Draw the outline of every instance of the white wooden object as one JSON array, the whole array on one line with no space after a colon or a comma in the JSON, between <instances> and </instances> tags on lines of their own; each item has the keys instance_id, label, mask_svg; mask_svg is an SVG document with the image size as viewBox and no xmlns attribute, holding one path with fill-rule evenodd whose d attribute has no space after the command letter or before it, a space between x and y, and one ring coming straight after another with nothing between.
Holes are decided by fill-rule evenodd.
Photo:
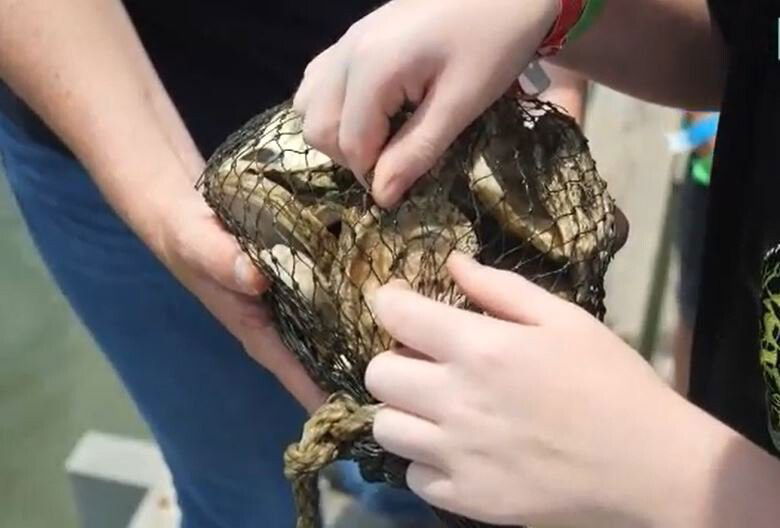
<instances>
[{"instance_id":1,"label":"white wooden object","mask_svg":"<svg viewBox=\"0 0 780 528\"><path fill-rule=\"evenodd\" d=\"M82 520L82 528L174 528L178 526L180 517L169 472L156 445L150 442L90 431L82 437L66 461L65 467L70 479L76 504Z\"/></svg>"}]
</instances>

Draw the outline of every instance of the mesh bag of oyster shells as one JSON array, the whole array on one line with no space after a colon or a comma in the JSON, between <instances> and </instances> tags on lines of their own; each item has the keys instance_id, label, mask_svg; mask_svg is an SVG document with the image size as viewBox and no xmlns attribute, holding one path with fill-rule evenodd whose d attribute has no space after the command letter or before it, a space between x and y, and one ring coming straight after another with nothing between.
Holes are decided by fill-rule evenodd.
<instances>
[{"instance_id":1,"label":"mesh bag of oyster shells","mask_svg":"<svg viewBox=\"0 0 780 528\"><path fill-rule=\"evenodd\" d=\"M357 460L366 479L403 486L407 462L383 451L371 438L371 420L378 404L365 389L363 375L370 359L391 346L391 337L379 327L366 300L374 290L391 280L401 279L422 294L452 305L473 309L448 275L444 263L453 251L465 253L488 265L514 271L598 316L604 317L604 274L620 242L616 227L617 209L597 171L585 138L574 121L549 103L508 95L499 100L461 134L435 167L419 180L394 209L380 209L348 170L304 143L301 120L288 101L257 116L230 137L213 155L199 183L207 202L272 284L264 299L270 306L281 338L305 366L311 377L332 396L304 427L302 439L285 453L286 474L291 479L299 511L298 528L318 526L317 472L338 458ZM475 522L437 511L447 526L479 526ZM397 125L406 117L400 113Z\"/></svg>"}]
</instances>

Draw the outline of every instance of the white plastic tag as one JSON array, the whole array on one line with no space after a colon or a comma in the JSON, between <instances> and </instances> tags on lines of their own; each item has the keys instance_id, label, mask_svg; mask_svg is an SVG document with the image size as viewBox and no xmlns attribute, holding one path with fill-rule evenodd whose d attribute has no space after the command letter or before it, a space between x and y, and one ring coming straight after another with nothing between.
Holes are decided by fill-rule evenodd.
<instances>
[{"instance_id":1,"label":"white plastic tag","mask_svg":"<svg viewBox=\"0 0 780 528\"><path fill-rule=\"evenodd\" d=\"M538 60L533 60L528 66L518 80L521 88L524 93L532 97L538 96L550 87L551 80Z\"/></svg>"}]
</instances>

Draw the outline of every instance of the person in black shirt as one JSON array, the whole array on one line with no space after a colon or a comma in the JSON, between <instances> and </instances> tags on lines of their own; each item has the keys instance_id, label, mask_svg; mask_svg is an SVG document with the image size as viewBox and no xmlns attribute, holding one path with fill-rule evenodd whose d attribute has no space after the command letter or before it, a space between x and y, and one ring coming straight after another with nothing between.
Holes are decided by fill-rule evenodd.
<instances>
[{"instance_id":1,"label":"person in black shirt","mask_svg":"<svg viewBox=\"0 0 780 528\"><path fill-rule=\"evenodd\" d=\"M677 289L678 320L673 336L671 348L674 362L673 385L682 395L687 395L690 376L691 351L695 318L698 302L706 220L708 190L715 139L714 134L690 153L689 152L684 175L677 191L676 208L676 229L674 242L678 251L679 279ZM713 114L689 112L683 116L683 127L713 118Z\"/></svg>"},{"instance_id":2,"label":"person in black shirt","mask_svg":"<svg viewBox=\"0 0 780 528\"><path fill-rule=\"evenodd\" d=\"M413 461L407 473L410 488L436 506L492 523L549 526L777 527L780 523L780 182L780 55L780 2L724 0L589 0L588 17L595 3L604 4L600 16L559 54L555 61L626 93L690 110L721 110L712 177L690 387L691 404L665 384L633 350L592 317L514 274L482 266L463 256L453 256L448 267L464 292L490 316L452 308L391 284L378 291L372 305L381 323L404 347L379 355L368 367L365 384L386 406L375 416L374 435L387 449ZM295 98L295 108L304 115L306 141L349 166L360 177L373 168L371 191L380 205L393 205L415 179L431 166L461 130L506 90L540 47L581 3L572 0L479 0L393 0L366 17L310 64ZM388 139L389 119L406 100L418 105L415 114L397 134Z\"/></svg>"}]
</instances>

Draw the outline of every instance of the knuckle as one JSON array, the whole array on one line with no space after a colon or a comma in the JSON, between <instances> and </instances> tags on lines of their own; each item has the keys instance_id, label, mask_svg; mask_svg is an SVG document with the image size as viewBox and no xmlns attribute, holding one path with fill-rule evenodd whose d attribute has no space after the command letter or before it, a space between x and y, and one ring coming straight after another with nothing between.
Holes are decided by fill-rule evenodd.
<instances>
[{"instance_id":1,"label":"knuckle","mask_svg":"<svg viewBox=\"0 0 780 528\"><path fill-rule=\"evenodd\" d=\"M305 86L301 85L294 95L292 106L294 112L295 112L301 116L305 116L306 112L306 103L303 93L304 87Z\"/></svg>"},{"instance_id":2,"label":"knuckle","mask_svg":"<svg viewBox=\"0 0 780 528\"><path fill-rule=\"evenodd\" d=\"M362 76L377 94L384 94L378 99L388 99L393 102L384 101L384 111L395 110L394 106L399 106L405 102L403 97L408 79L414 77L410 75L412 63L406 57L401 57L392 49L392 44L386 44L373 40L355 46L351 51L351 58L354 63L359 66ZM392 93L392 97L387 96Z\"/></svg>"},{"instance_id":3,"label":"knuckle","mask_svg":"<svg viewBox=\"0 0 780 528\"><path fill-rule=\"evenodd\" d=\"M337 43L348 47L353 48L371 39L371 33L375 34L377 31L371 31L372 27L371 15L370 15L353 22ZM376 30L376 26L372 29Z\"/></svg>"},{"instance_id":4,"label":"knuckle","mask_svg":"<svg viewBox=\"0 0 780 528\"><path fill-rule=\"evenodd\" d=\"M339 149L347 160L362 160L365 156L365 149L363 140L356 134L347 132L342 132L339 137Z\"/></svg>"},{"instance_id":5,"label":"knuckle","mask_svg":"<svg viewBox=\"0 0 780 528\"><path fill-rule=\"evenodd\" d=\"M427 138L421 138L417 137L407 142L403 149L403 153L398 152L392 161L386 169L387 175L387 180L396 182L396 185L402 188L407 188L411 185L423 174L429 170L434 166L439 155L439 150L434 141Z\"/></svg>"},{"instance_id":6,"label":"knuckle","mask_svg":"<svg viewBox=\"0 0 780 528\"><path fill-rule=\"evenodd\" d=\"M338 124L324 119L307 119L304 125L303 132L304 141L311 146L321 151L326 154L334 154L336 150L335 145L338 145Z\"/></svg>"},{"instance_id":7,"label":"knuckle","mask_svg":"<svg viewBox=\"0 0 780 528\"><path fill-rule=\"evenodd\" d=\"M409 153L419 161L427 163L431 163L439 157L441 148L440 145L440 141L430 133L427 132L418 134L414 141L414 149Z\"/></svg>"},{"instance_id":8,"label":"knuckle","mask_svg":"<svg viewBox=\"0 0 780 528\"><path fill-rule=\"evenodd\" d=\"M322 59L321 60L322 55L318 55L318 56L311 60L306 66L304 70L303 77L304 79L308 79L312 77L315 73Z\"/></svg>"},{"instance_id":9,"label":"knuckle","mask_svg":"<svg viewBox=\"0 0 780 528\"><path fill-rule=\"evenodd\" d=\"M341 133L339 139L339 150L345 162L347 162L352 169L362 173L368 170L375 156L373 147L367 143L367 137L352 133Z\"/></svg>"},{"instance_id":10,"label":"knuckle","mask_svg":"<svg viewBox=\"0 0 780 528\"><path fill-rule=\"evenodd\" d=\"M473 424L474 414L471 403L466 396L460 396L458 401L450 406L441 421L442 426L450 430L461 430L467 424ZM463 439L459 439L455 441L458 448L463 448Z\"/></svg>"},{"instance_id":11,"label":"knuckle","mask_svg":"<svg viewBox=\"0 0 780 528\"><path fill-rule=\"evenodd\" d=\"M490 336L479 339L469 350L474 351L466 357L475 372L482 372L489 373L499 371L508 367L507 363L515 345L509 337Z\"/></svg>"},{"instance_id":12,"label":"knuckle","mask_svg":"<svg viewBox=\"0 0 780 528\"><path fill-rule=\"evenodd\" d=\"M350 54L353 61L357 62L368 63L370 64L376 61L380 49L372 39L360 38L356 38L351 47Z\"/></svg>"},{"instance_id":13,"label":"knuckle","mask_svg":"<svg viewBox=\"0 0 780 528\"><path fill-rule=\"evenodd\" d=\"M313 76L322 68L326 65L330 57L332 57L339 44L337 43L322 51L308 63L304 71L304 78Z\"/></svg>"},{"instance_id":14,"label":"knuckle","mask_svg":"<svg viewBox=\"0 0 780 528\"><path fill-rule=\"evenodd\" d=\"M382 46L385 54L385 61L386 65L384 77L387 81L393 81L399 84L407 91L413 85L421 88L425 84L420 74L425 71L423 61L413 49L406 50L400 49L391 42L387 42L386 45Z\"/></svg>"}]
</instances>

